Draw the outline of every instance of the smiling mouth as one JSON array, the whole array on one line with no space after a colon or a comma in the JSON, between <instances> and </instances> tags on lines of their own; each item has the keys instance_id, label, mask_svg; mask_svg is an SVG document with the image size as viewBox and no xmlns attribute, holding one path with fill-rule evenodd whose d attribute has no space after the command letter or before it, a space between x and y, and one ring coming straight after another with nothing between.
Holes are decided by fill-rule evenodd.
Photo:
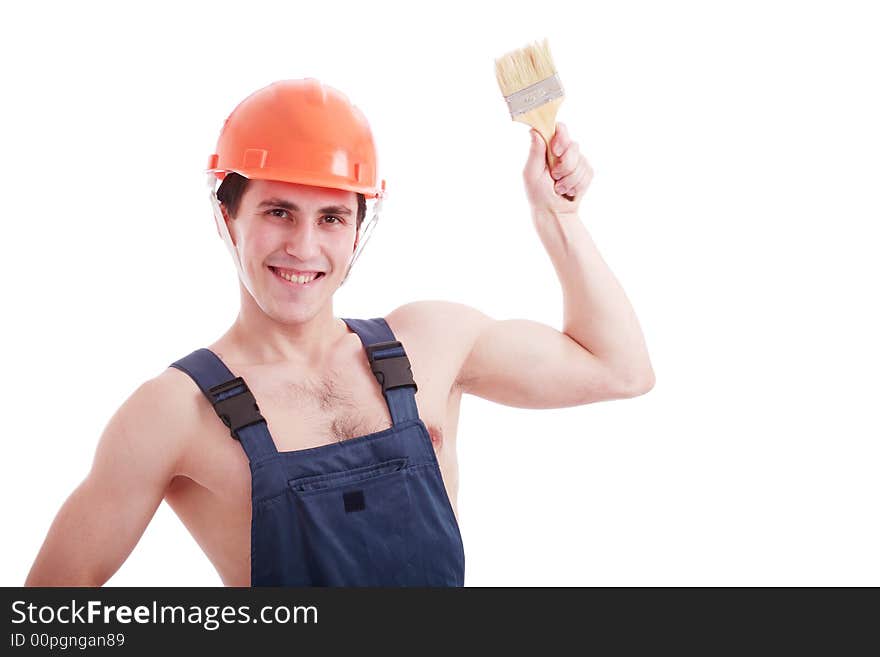
<instances>
[{"instance_id":1,"label":"smiling mouth","mask_svg":"<svg viewBox=\"0 0 880 657\"><path fill-rule=\"evenodd\" d=\"M305 275L293 276L283 273L274 267L269 266L269 268L277 278L290 285L301 287L309 287L323 277L324 277L324 272L311 273Z\"/></svg>"}]
</instances>

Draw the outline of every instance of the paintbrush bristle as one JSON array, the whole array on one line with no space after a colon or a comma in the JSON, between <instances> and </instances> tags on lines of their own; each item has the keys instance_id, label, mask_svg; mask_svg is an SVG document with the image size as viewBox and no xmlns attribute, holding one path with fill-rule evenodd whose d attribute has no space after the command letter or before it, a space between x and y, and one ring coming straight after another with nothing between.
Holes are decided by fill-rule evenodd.
<instances>
[{"instance_id":1,"label":"paintbrush bristle","mask_svg":"<svg viewBox=\"0 0 880 657\"><path fill-rule=\"evenodd\" d=\"M503 96L509 96L555 74L556 70L552 60L548 42L546 38L541 43L535 42L524 48L513 51L495 60L497 80Z\"/></svg>"}]
</instances>

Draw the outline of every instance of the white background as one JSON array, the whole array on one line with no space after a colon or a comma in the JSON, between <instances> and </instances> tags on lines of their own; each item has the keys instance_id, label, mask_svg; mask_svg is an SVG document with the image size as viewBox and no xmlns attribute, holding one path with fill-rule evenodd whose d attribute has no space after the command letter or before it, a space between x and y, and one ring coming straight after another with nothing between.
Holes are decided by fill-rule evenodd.
<instances>
[{"instance_id":1,"label":"white background","mask_svg":"<svg viewBox=\"0 0 880 657\"><path fill-rule=\"evenodd\" d=\"M580 210L584 223L636 309L658 379L653 392L638 398L556 410L518 410L466 396L459 425L460 518L466 549L466 585L880 585L878 510L878 264L878 23L865 2L679 2L255 3L213 1L201 3L16 3L3 17L0 40L3 67L1 141L4 319L2 326L2 585L22 584L58 508L86 474L105 422L136 387L181 356L216 339L234 320L238 307L237 275L210 217L201 174L226 116L245 95L279 78L315 77L347 94L371 120L389 193L384 215L351 279L335 297L336 316L377 317L408 301L436 298L467 303L497 318L528 318L561 328L561 290L531 223L520 174L528 150L528 128L510 120L494 78L494 57L547 36L567 95L560 116L597 172ZM220 585L219 576L164 502L138 545L109 585Z\"/></svg>"}]
</instances>

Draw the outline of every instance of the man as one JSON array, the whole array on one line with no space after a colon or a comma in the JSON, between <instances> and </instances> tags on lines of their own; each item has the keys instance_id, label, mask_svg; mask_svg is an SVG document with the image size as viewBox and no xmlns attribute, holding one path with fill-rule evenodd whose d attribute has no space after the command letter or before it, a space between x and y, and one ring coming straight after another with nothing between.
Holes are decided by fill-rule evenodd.
<instances>
[{"instance_id":1,"label":"man","mask_svg":"<svg viewBox=\"0 0 880 657\"><path fill-rule=\"evenodd\" d=\"M456 515L457 476L456 435L460 398L465 392L507 405L534 408L564 407L643 394L653 386L653 373L637 319L624 293L598 253L576 211L593 173L562 123L550 143L560 160L556 170L548 171L545 141L535 132L523 175L535 228L554 265L564 292L564 333L529 320L496 321L465 305L433 301L414 302L372 320L339 319L333 315L333 293L347 277L361 241L367 201L381 201L385 183L377 184L375 149L367 121L343 94L312 79L278 82L247 97L227 119L208 169L219 188L212 194L218 231L228 245L239 272L241 303L239 318L218 341L179 360L160 375L140 386L112 417L99 442L90 473L60 509L27 579L26 585L103 585L124 562L164 498L212 561L225 585L463 585L464 553Z\"/></svg>"}]
</instances>

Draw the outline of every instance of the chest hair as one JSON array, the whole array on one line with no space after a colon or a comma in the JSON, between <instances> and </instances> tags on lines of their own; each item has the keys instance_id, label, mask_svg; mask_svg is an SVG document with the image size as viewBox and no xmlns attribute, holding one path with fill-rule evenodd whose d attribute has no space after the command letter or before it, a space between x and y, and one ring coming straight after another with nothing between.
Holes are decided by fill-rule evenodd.
<instances>
[{"instance_id":1,"label":"chest hair","mask_svg":"<svg viewBox=\"0 0 880 657\"><path fill-rule=\"evenodd\" d=\"M338 373L318 378L306 378L295 381L283 381L262 392L261 396L290 422L299 423L308 433L319 432L323 436L328 436L334 441L342 441L383 430L391 426L390 421L377 413L368 413L363 410L364 398L355 398L350 388L340 383Z\"/></svg>"}]
</instances>

